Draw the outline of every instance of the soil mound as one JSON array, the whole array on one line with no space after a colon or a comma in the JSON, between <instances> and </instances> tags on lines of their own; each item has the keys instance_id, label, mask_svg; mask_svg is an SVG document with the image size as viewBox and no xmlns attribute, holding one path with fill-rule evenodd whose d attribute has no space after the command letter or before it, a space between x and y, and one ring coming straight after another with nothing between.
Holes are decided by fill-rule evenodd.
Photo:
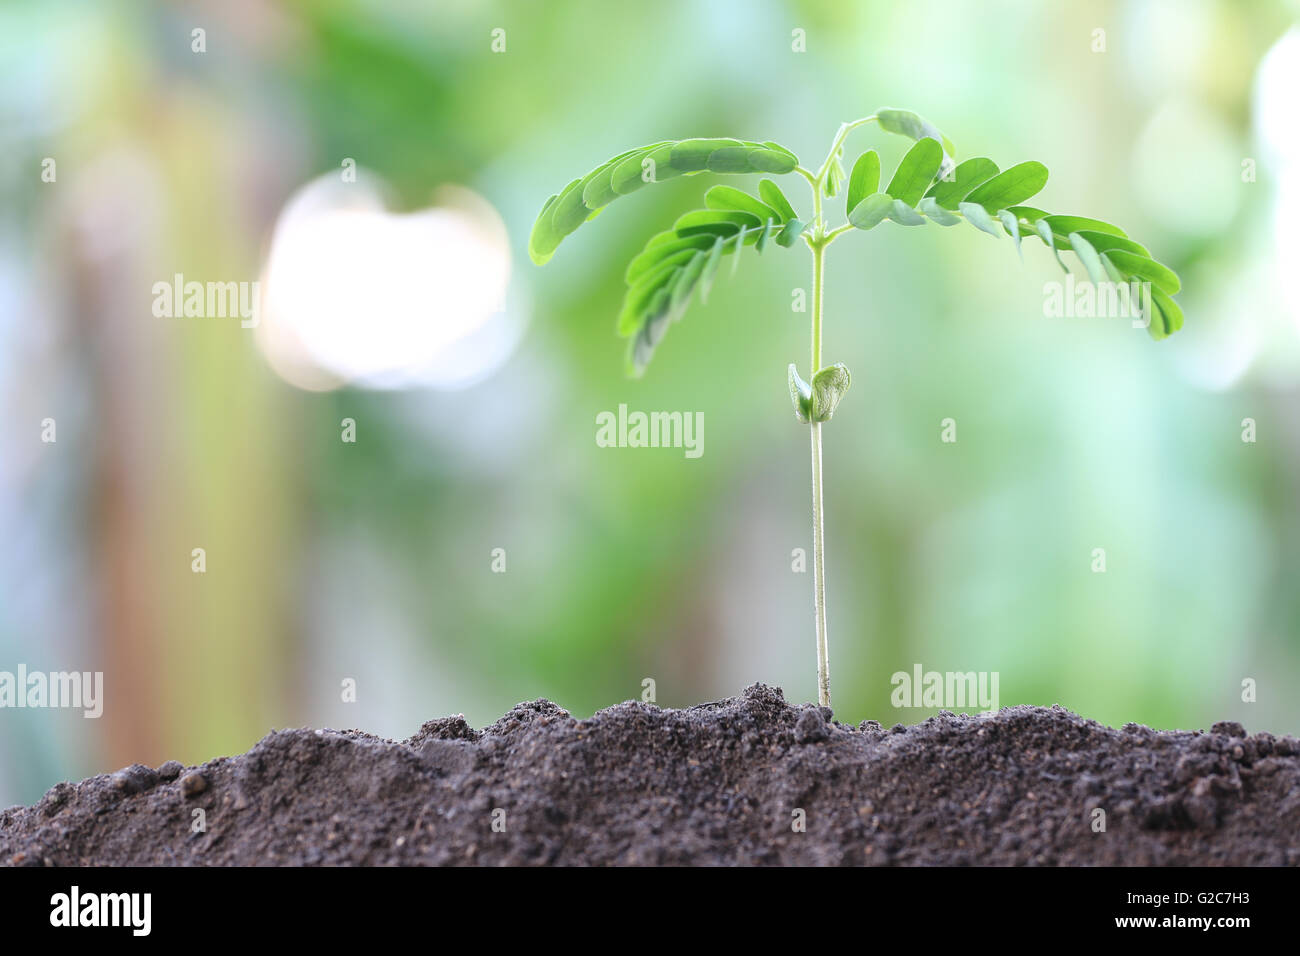
<instances>
[{"instance_id":1,"label":"soil mound","mask_svg":"<svg viewBox=\"0 0 1300 956\"><path fill-rule=\"evenodd\" d=\"M0 810L0 863L13 865L882 864L1173 864L1300 865L1300 741L1221 723L1203 732L1158 732L1135 724L1114 730L1060 708L1012 707L984 716L939 715L913 727L841 726L824 707L789 705L779 690L755 684L736 697L677 711L630 701L578 720L545 699L518 705L489 728L477 732L458 716L428 722L410 739L396 743L355 731L293 730L272 732L245 754L186 769L174 761L155 769L140 765L52 788L34 807Z\"/></svg>"}]
</instances>

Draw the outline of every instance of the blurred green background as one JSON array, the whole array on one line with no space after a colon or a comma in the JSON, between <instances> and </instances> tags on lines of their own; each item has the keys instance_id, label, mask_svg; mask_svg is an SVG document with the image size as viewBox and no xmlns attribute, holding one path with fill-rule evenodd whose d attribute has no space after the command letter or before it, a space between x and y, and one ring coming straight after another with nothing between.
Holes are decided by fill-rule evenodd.
<instances>
[{"instance_id":1,"label":"blurred green background","mask_svg":"<svg viewBox=\"0 0 1300 956\"><path fill-rule=\"evenodd\" d=\"M914 109L941 127L963 156L1043 160L1053 175L1037 206L1116 221L1182 274L1187 328L1163 344L1117 320L1043 318L1043 285L1062 275L1038 242L1024 256L972 230L884 228L843 238L829 251L825 359L850 365L855 384L825 436L831 679L838 719L916 722L933 712L890 707L890 674L913 669L998 671L1001 703L1061 704L1098 721L1194 728L1238 718L1251 730L1300 731L1300 424L1296 214L1300 212L1300 43L1294 2L662 2L360 2L85 3L44 0L0 9L0 670L103 670L107 702L99 721L64 710L0 710L0 805L34 801L55 781L173 757L189 763L244 750L274 726L354 727L399 739L449 712L484 726L518 701L545 695L580 716L640 694L653 677L660 706L690 706L766 681L799 702L816 696L810 574L792 571L792 550L810 547L807 436L788 406L785 365L807 363L806 315L791 313L792 290L809 286L807 249L750 256L668 335L643 381L622 377L623 344L613 333L625 265L649 236L698 203L707 180L687 177L636 193L570 238L545 271L527 261L527 231L544 198L608 157L639 143L701 135L780 140L815 168L839 123L890 105ZM595 416L618 407L704 413L706 453L596 447ZM153 286L179 275L202 282L260 282L269 304L256 330L232 318L155 316ZM873 145L891 166L908 144L868 128L850 138L845 165ZM800 211L811 206L802 180L782 181ZM940 421L952 417L959 441L940 442ZM1093 573L1093 548L1106 548L1107 572ZM1257 422L1258 441L1242 442L1242 419ZM43 419L57 421L57 442L41 441Z\"/></svg>"}]
</instances>

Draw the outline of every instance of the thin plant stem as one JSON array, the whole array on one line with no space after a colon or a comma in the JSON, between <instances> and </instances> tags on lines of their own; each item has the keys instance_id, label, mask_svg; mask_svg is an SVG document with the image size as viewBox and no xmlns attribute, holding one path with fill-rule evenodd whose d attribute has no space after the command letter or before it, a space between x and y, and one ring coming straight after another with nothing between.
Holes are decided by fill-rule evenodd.
<instances>
[{"instance_id":1,"label":"thin plant stem","mask_svg":"<svg viewBox=\"0 0 1300 956\"><path fill-rule=\"evenodd\" d=\"M810 427L813 518L814 603L818 670L818 701L821 706L830 706L830 681L826 614L822 460L822 430L820 422L811 422ZM813 375L821 366L821 348L825 245L819 242L813 246L813 277L811 354Z\"/></svg>"},{"instance_id":2,"label":"thin plant stem","mask_svg":"<svg viewBox=\"0 0 1300 956\"><path fill-rule=\"evenodd\" d=\"M814 422L810 424L813 504L814 560L814 593L818 672L818 701L820 706L830 707L829 663L825 595L824 540L822 488L822 435L820 422Z\"/></svg>"},{"instance_id":3,"label":"thin plant stem","mask_svg":"<svg viewBox=\"0 0 1300 956\"><path fill-rule=\"evenodd\" d=\"M814 175L802 167L797 167L797 172L809 182L812 191L814 211L811 235L805 237L813 257L813 277L811 331L811 378L821 369L824 284L824 260L826 248L835 238L852 227L847 225L829 232L823 216L823 187L829 170L850 131L876 119L875 115L841 124L824 163ZM818 672L818 701L821 706L830 706L830 684L825 589L825 561L821 422L810 422L810 432L813 511L814 606Z\"/></svg>"}]
</instances>

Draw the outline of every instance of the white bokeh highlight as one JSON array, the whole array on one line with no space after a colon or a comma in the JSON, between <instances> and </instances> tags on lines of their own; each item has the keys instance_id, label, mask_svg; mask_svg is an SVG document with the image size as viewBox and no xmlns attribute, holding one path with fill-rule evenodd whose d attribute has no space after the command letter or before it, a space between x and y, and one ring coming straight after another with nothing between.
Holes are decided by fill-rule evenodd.
<instances>
[{"instance_id":1,"label":"white bokeh highlight","mask_svg":"<svg viewBox=\"0 0 1300 956\"><path fill-rule=\"evenodd\" d=\"M323 390L347 384L370 388L464 388L490 374L508 358L522 334L522 310L506 308L512 265L507 230L493 206L476 193L463 187L442 187L430 208L412 212L390 212L373 175L360 171L356 182L343 182L338 174L327 174L304 187L288 201L277 223L262 276L262 310L256 338L271 367L285 380L304 389Z\"/></svg>"}]
</instances>

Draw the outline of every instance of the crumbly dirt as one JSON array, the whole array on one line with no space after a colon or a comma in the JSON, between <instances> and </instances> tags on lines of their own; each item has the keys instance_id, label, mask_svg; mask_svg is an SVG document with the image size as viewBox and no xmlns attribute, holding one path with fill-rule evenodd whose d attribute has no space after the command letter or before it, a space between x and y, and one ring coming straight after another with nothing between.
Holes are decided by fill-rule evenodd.
<instances>
[{"instance_id":1,"label":"crumbly dirt","mask_svg":"<svg viewBox=\"0 0 1300 956\"><path fill-rule=\"evenodd\" d=\"M1263 733L1248 737L1238 723L1218 723L1208 732L1157 732L1135 724L1114 730L1060 708L1012 707L984 716L939 715L913 727L841 726L821 707L788 705L779 690L755 684L738 697L677 711L629 701L579 721L545 699L518 705L489 728L477 732L459 716L430 721L408 740L396 743L355 731L299 730L273 732L242 756L216 759L196 768L136 766L53 788L34 807L0 810L0 862L14 865L585 864L1169 864L1300 865L1300 740Z\"/></svg>"}]
</instances>

